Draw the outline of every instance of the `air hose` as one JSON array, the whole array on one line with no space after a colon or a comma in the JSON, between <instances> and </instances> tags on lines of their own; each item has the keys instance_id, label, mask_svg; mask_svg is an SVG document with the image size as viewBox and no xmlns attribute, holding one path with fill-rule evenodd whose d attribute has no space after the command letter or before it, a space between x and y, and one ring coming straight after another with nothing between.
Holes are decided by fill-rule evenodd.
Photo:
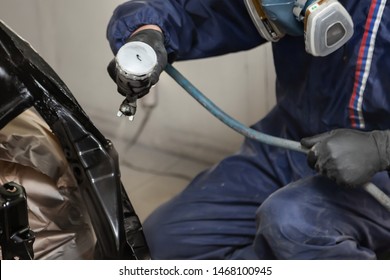
<instances>
[{"instance_id":1,"label":"air hose","mask_svg":"<svg viewBox=\"0 0 390 280\"><path fill-rule=\"evenodd\" d=\"M307 154L309 150L301 146L299 142L272 136L252 129L233 118L224 112L209 99L199 90L172 65L168 64L165 69L166 73L170 76L186 91L213 115L225 124L237 132L247 137L258 141L265 144L300 152ZM390 198L374 184L369 182L363 185L362 188L366 191L390 212Z\"/></svg>"}]
</instances>

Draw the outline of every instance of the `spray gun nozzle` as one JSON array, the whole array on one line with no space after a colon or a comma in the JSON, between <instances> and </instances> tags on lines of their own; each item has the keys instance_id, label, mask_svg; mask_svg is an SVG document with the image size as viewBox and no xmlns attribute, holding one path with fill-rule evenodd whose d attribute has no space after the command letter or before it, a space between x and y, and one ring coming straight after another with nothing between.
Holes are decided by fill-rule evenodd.
<instances>
[{"instance_id":1,"label":"spray gun nozzle","mask_svg":"<svg viewBox=\"0 0 390 280\"><path fill-rule=\"evenodd\" d=\"M127 97L121 104L118 111L117 116L120 117L123 115L128 116L130 121L133 121L137 106L136 99L131 99L130 101Z\"/></svg>"}]
</instances>

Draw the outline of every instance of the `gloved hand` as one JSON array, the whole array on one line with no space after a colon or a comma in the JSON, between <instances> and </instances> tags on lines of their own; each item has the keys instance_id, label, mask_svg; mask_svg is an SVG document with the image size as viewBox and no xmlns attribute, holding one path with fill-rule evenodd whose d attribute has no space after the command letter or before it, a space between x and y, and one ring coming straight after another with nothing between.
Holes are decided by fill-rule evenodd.
<instances>
[{"instance_id":1,"label":"gloved hand","mask_svg":"<svg viewBox=\"0 0 390 280\"><path fill-rule=\"evenodd\" d=\"M368 182L374 174L380 171L389 170L390 166L390 131L379 131L365 132L349 129L338 129L311 137L301 139L301 146L311 149L308 155L308 164L320 173L336 181L338 184L349 187L355 187Z\"/></svg>"},{"instance_id":2,"label":"gloved hand","mask_svg":"<svg viewBox=\"0 0 390 280\"><path fill-rule=\"evenodd\" d=\"M150 76L144 79L131 79L124 77L122 77L116 67L116 63L114 58L108 65L107 70L110 76L116 83L118 87L118 92L122 95L126 97L126 99L132 102L139 98L143 97L145 95L149 92L150 88L158 82L160 74L165 68L167 64L167 53L164 44L164 38L162 32L155 30L149 29L145 29L136 33L127 40L126 43L136 41L145 43L152 47L156 54L157 58L157 63L152 72Z\"/></svg>"}]
</instances>

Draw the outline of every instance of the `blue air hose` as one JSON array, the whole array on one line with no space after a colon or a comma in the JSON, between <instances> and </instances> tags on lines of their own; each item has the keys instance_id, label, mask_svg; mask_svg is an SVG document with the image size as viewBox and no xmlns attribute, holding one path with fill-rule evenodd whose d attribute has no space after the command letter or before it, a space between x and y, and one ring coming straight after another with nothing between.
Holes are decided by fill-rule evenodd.
<instances>
[{"instance_id":1,"label":"blue air hose","mask_svg":"<svg viewBox=\"0 0 390 280\"><path fill-rule=\"evenodd\" d=\"M221 121L228 126L239 133L247 137L258 141L262 143L300 152L307 154L309 150L301 146L299 142L281 138L273 136L254 130L234 119L219 108L200 91L174 67L169 63L165 69L166 73L170 76L184 89L195 99L212 114ZM362 188L370 194L390 212L390 198L376 186L371 183L364 184Z\"/></svg>"}]
</instances>

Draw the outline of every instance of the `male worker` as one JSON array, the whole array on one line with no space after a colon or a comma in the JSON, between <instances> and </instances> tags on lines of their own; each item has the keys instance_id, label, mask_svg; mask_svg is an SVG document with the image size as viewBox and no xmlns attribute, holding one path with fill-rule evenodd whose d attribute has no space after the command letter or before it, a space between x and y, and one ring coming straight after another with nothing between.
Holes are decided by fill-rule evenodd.
<instances>
[{"instance_id":1,"label":"male worker","mask_svg":"<svg viewBox=\"0 0 390 280\"><path fill-rule=\"evenodd\" d=\"M325 50L332 45L328 42L322 47L310 46L289 21L274 6L266 7L265 2L273 2L263 0L263 8L271 15L276 27L284 31L285 35L272 45L277 79L276 83L277 105L261 120L252 127L265 133L302 142L302 146L311 149L309 155L262 144L247 138L238 153L226 158L212 168L199 174L184 191L155 211L143 225L153 258L158 259L377 259L390 251L390 213L359 186L370 181L390 195L390 181L387 172L390 166L390 56L386 53L390 48L390 2L383 0L346 0L337 2L340 15L347 17L342 9L347 11L353 23L351 38L339 48L328 54ZM124 95L136 98L143 96L158 79L167 62L209 57L253 48L267 41L259 34L253 13L246 0L136 0L124 3L116 9L108 26L107 35L114 54L128 41L144 41L156 51L158 63L148 83L133 81L121 84L111 68L110 73L118 83L118 91ZM296 8L304 9L314 2L297 0L293 7L296 19L305 14ZM335 36L344 30L334 30ZM323 36L314 32L313 36Z\"/></svg>"}]
</instances>

